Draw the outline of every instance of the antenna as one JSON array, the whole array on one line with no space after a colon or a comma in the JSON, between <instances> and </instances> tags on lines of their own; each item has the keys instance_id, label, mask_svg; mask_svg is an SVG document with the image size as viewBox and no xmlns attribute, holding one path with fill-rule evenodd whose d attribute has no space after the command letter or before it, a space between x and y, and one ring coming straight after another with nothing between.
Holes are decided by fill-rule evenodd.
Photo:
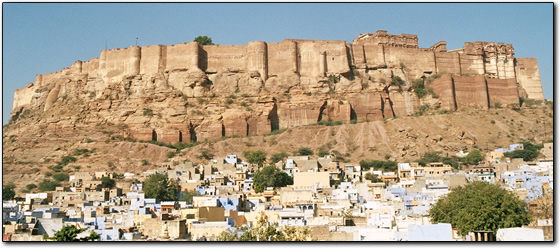
<instances>
[{"instance_id":1,"label":"antenna","mask_svg":"<svg viewBox=\"0 0 560 248\"><path fill-rule=\"evenodd\" d=\"M135 44L137 47L138 36L136 36L136 44Z\"/></svg>"}]
</instances>

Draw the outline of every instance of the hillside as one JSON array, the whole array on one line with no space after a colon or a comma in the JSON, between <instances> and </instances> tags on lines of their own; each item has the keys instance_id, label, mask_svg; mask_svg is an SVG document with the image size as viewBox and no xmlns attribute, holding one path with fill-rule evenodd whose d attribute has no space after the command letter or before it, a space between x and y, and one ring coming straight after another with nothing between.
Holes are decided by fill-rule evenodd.
<instances>
[{"instance_id":1,"label":"hillside","mask_svg":"<svg viewBox=\"0 0 560 248\"><path fill-rule=\"evenodd\" d=\"M14 182L20 191L30 182L39 182L50 174L56 174L50 167L54 166L65 156L74 156L77 160L63 167L62 171L70 173L77 171L98 171L107 170L122 174L126 172L140 173L163 164L171 164L175 161L187 161L204 162L200 155L202 149L206 149L217 158L222 158L229 154L234 153L241 157L243 151L261 149L267 152L268 156L280 152L290 153L302 147L311 147L316 155L321 150L340 154L346 162L358 163L363 159L385 159L388 153L390 160L409 161L419 158L426 152L439 151L450 156L461 150L479 149L485 151L503 146L522 140L529 140L538 143L553 139L553 114L552 103L520 108L516 111L508 108L491 109L487 111L467 110L448 113L441 111L426 112L421 116L402 117L382 120L330 126L318 125L310 125L291 128L273 135L257 135L246 137L222 138L205 142L183 150L171 158L166 157L176 149L127 139L119 135L125 129L125 125L113 125L109 123L94 125L77 124L69 128L60 128L45 132L47 124L36 124L33 115L3 127L3 184ZM87 149L94 152L84 155L74 155L76 149Z\"/></svg>"}]
</instances>

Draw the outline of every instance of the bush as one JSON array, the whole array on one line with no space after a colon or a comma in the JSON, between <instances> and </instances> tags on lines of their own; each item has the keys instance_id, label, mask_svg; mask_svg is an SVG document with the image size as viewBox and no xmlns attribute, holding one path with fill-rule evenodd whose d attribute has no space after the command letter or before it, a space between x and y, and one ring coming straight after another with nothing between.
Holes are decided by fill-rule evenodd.
<instances>
[{"instance_id":1,"label":"bush","mask_svg":"<svg viewBox=\"0 0 560 248\"><path fill-rule=\"evenodd\" d=\"M228 105L232 104L233 103L233 99L232 98L228 98L225 100L225 104Z\"/></svg>"},{"instance_id":2,"label":"bush","mask_svg":"<svg viewBox=\"0 0 560 248\"><path fill-rule=\"evenodd\" d=\"M15 191L13 190L17 187L12 183L11 183L7 185L3 185L2 197L3 201L5 201L12 200L15 196Z\"/></svg>"},{"instance_id":3,"label":"bush","mask_svg":"<svg viewBox=\"0 0 560 248\"><path fill-rule=\"evenodd\" d=\"M59 182L64 181L68 181L69 179L69 175L65 173L57 173L59 174L55 174L51 177L54 177L52 178Z\"/></svg>"},{"instance_id":4,"label":"bush","mask_svg":"<svg viewBox=\"0 0 560 248\"><path fill-rule=\"evenodd\" d=\"M77 159L75 157L71 156L64 156L58 164L64 166L68 165L69 163L77 161Z\"/></svg>"},{"instance_id":5,"label":"bush","mask_svg":"<svg viewBox=\"0 0 560 248\"><path fill-rule=\"evenodd\" d=\"M397 171L397 162L393 161L389 161L371 160L364 160L360 161L360 166L362 170L368 170L371 168L373 168L377 170L390 171Z\"/></svg>"},{"instance_id":6,"label":"bush","mask_svg":"<svg viewBox=\"0 0 560 248\"><path fill-rule=\"evenodd\" d=\"M150 163L148 161L144 159L144 160L141 161L141 164L144 166L148 165Z\"/></svg>"},{"instance_id":7,"label":"bush","mask_svg":"<svg viewBox=\"0 0 560 248\"><path fill-rule=\"evenodd\" d=\"M42 191L53 191L58 187L60 186L60 183L56 181L52 181L44 179L39 185L39 190Z\"/></svg>"},{"instance_id":8,"label":"bush","mask_svg":"<svg viewBox=\"0 0 560 248\"><path fill-rule=\"evenodd\" d=\"M373 183L382 182L382 180L376 175L369 172L367 174L366 172L365 179L369 180Z\"/></svg>"},{"instance_id":9,"label":"bush","mask_svg":"<svg viewBox=\"0 0 560 248\"><path fill-rule=\"evenodd\" d=\"M199 159L203 159L208 160L212 159L214 155L211 152L211 151L205 148L204 148L200 150L200 154L196 157Z\"/></svg>"},{"instance_id":10,"label":"bush","mask_svg":"<svg viewBox=\"0 0 560 248\"><path fill-rule=\"evenodd\" d=\"M280 134L286 131L288 129L278 129L271 132L272 133L267 134L267 136Z\"/></svg>"},{"instance_id":11,"label":"bush","mask_svg":"<svg viewBox=\"0 0 560 248\"><path fill-rule=\"evenodd\" d=\"M342 125L342 121L338 121L334 122L330 119L326 120L328 121L324 121L322 120L317 122L318 126L319 125L331 126Z\"/></svg>"},{"instance_id":12,"label":"bush","mask_svg":"<svg viewBox=\"0 0 560 248\"><path fill-rule=\"evenodd\" d=\"M280 152L282 153L277 153L271 156L270 159L272 163L276 163L283 160L288 157L288 154L285 152Z\"/></svg>"},{"instance_id":13,"label":"bush","mask_svg":"<svg viewBox=\"0 0 560 248\"><path fill-rule=\"evenodd\" d=\"M171 151L167 153L166 156L168 158L173 158L176 154L176 152L172 151Z\"/></svg>"},{"instance_id":14,"label":"bush","mask_svg":"<svg viewBox=\"0 0 560 248\"><path fill-rule=\"evenodd\" d=\"M87 156L89 152L89 150L87 149L75 149L73 153L74 156L78 156L83 155Z\"/></svg>"},{"instance_id":15,"label":"bush","mask_svg":"<svg viewBox=\"0 0 560 248\"><path fill-rule=\"evenodd\" d=\"M153 116L153 110L151 109L144 109L143 112L143 116L149 116L149 117Z\"/></svg>"},{"instance_id":16,"label":"bush","mask_svg":"<svg viewBox=\"0 0 560 248\"><path fill-rule=\"evenodd\" d=\"M31 190L37 188L37 185L33 184L28 184L27 186L26 184L26 189L29 190Z\"/></svg>"},{"instance_id":17,"label":"bush","mask_svg":"<svg viewBox=\"0 0 560 248\"><path fill-rule=\"evenodd\" d=\"M312 149L307 147L304 147L299 149L296 151L296 155L297 154L301 156L306 156L313 155L313 153Z\"/></svg>"}]
</instances>

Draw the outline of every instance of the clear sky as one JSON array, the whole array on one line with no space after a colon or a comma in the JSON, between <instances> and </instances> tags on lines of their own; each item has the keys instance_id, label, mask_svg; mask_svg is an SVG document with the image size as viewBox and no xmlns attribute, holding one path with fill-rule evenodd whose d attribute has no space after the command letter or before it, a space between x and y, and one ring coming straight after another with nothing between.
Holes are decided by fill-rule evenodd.
<instances>
[{"instance_id":1,"label":"clear sky","mask_svg":"<svg viewBox=\"0 0 560 248\"><path fill-rule=\"evenodd\" d=\"M128 47L135 44L135 37L139 36L138 45L144 46L156 44L168 45L192 41L198 35L208 35L215 43L226 45L245 44L251 41L279 42L287 38L333 40L345 40L350 42L361 33L374 32L381 29L393 34L417 34L420 47L427 48L441 40L447 41L448 50L461 48L466 41L488 41L513 43L516 57L537 57L545 98L553 99L553 3L532 4L516 3L396 3L312 3L308 4L296 3L245 3L181 3L171 4L137 3L133 4L99 3L39 3L33 4L3 3L3 57L2 70L3 124L8 122L13 101L13 92L35 80L35 75L58 71L78 60L85 61L99 56L101 49Z\"/></svg>"}]
</instances>

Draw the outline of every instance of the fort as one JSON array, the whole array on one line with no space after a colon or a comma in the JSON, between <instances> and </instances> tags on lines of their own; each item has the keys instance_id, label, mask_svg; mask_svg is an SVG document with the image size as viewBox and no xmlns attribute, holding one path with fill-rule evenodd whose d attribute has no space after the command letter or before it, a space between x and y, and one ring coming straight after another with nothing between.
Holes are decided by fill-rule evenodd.
<instances>
[{"instance_id":1,"label":"fort","mask_svg":"<svg viewBox=\"0 0 560 248\"><path fill-rule=\"evenodd\" d=\"M324 120L348 122L353 120L362 121L412 115L425 106L453 111L465 108L488 109L496 105L520 105L520 98L544 99L537 61L533 58L515 58L513 45L491 42L465 42L463 48L447 51L446 41L441 41L428 48L418 48L418 36L409 34L393 35L379 29L376 33L360 34L351 44L345 41L288 39L277 43L254 41L244 45L200 45L195 42L171 45L136 46L101 51L99 58L76 62L60 71L37 76L35 82L15 91L12 114L15 120L26 109L44 112L41 121L48 123L81 121L92 122L105 121L128 125L123 136L146 140L155 140L165 142L186 142L232 136L243 136L269 133L275 130L311 124ZM419 80L434 93L420 98L413 84ZM85 114L70 116L62 114L55 108L80 108ZM223 103L226 98L233 102L238 104Z\"/></svg>"}]
</instances>

